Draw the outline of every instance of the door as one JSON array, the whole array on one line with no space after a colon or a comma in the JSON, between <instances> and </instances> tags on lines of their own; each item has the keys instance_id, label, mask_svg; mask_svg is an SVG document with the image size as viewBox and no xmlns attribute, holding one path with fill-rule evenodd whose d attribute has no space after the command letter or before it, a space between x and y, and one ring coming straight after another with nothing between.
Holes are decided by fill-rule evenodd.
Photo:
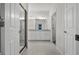
<instances>
[{"instance_id":1,"label":"door","mask_svg":"<svg viewBox=\"0 0 79 59\"><path fill-rule=\"evenodd\" d=\"M25 19L26 19L27 15L26 13L28 13L25 10L22 5L19 4L19 3L7 3L5 4L5 51L4 51L6 55L16 55L16 54L19 54L19 52L21 52L24 48L27 47L27 40L25 40L25 44L24 47L22 49L20 49L20 20L24 18L21 17L22 14L21 14L21 9L24 9L24 13L25 15L23 15ZM26 30L27 30L27 27L26 26L28 25L25 23L25 38L27 38L27 36L26 36L27 34L26 33L27 31ZM25 20L26 23L26 20ZM21 50L21 51L20 50Z\"/></svg>"},{"instance_id":2,"label":"door","mask_svg":"<svg viewBox=\"0 0 79 59\"><path fill-rule=\"evenodd\" d=\"M12 31L11 34L12 35L11 39L10 43L11 42L10 49L11 53L10 51L11 55L13 54L14 55L19 54L20 48L20 40L19 42L20 38L20 33L19 35L20 27L20 5L18 4L13 3L12 5L11 3L11 24L10 28L12 28L10 30Z\"/></svg>"},{"instance_id":3,"label":"door","mask_svg":"<svg viewBox=\"0 0 79 59\"><path fill-rule=\"evenodd\" d=\"M65 7L65 17L64 26L64 30L65 44L65 54L66 54L70 55L75 54L75 20L76 14L75 16L76 10L75 12L76 7L75 9L74 4L73 5L71 4L66 4Z\"/></svg>"},{"instance_id":4,"label":"door","mask_svg":"<svg viewBox=\"0 0 79 59\"><path fill-rule=\"evenodd\" d=\"M17 4L15 3L9 4L11 3L8 4L7 2L5 5L5 54L8 55L14 55L19 54L20 48L20 44L19 39L20 39L19 35L20 25L20 21L19 17L20 11L19 12L20 6L17 2Z\"/></svg>"}]
</instances>

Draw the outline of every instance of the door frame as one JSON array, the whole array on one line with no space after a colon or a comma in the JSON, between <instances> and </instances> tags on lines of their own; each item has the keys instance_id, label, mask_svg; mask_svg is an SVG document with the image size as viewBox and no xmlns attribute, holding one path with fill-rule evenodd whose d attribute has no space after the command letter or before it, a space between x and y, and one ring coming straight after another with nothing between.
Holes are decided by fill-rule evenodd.
<instances>
[{"instance_id":1,"label":"door frame","mask_svg":"<svg viewBox=\"0 0 79 59\"><path fill-rule=\"evenodd\" d=\"M21 3L18 4L22 7L23 11L24 9L25 17L25 21L24 19L25 23L25 42L23 47L20 51L19 53L20 53L25 49L23 48L27 48L27 12L25 8L23 7Z\"/></svg>"},{"instance_id":2,"label":"door frame","mask_svg":"<svg viewBox=\"0 0 79 59\"><path fill-rule=\"evenodd\" d=\"M55 10L54 13L52 14L52 16L51 16L51 28L52 30L51 31L52 31L52 40L51 40L56 45L56 19L57 19L57 16L56 16L56 19L53 19L55 13L57 13L57 11ZM55 41L53 40L54 36L53 36L53 29L54 29L55 32L54 32L55 34L54 35L55 35ZM54 28L52 28L54 26L52 25L54 20L55 21L54 27L55 26ZM54 28L55 28L55 29Z\"/></svg>"},{"instance_id":3,"label":"door frame","mask_svg":"<svg viewBox=\"0 0 79 59\"><path fill-rule=\"evenodd\" d=\"M56 12L56 14L55 25L55 37L56 35L56 27L57 15L57 8L54 8L56 9L52 12L51 17L51 41L54 45L53 38L53 34L52 23L53 25L52 21L53 23L53 17ZM57 42L56 36L55 39ZM55 44L56 46L56 41Z\"/></svg>"}]
</instances>

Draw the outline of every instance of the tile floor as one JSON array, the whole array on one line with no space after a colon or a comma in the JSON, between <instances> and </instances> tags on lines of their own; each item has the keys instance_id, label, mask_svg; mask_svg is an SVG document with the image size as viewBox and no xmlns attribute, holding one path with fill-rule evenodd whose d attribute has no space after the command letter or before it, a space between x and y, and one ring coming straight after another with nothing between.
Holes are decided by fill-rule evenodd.
<instances>
[{"instance_id":1,"label":"tile floor","mask_svg":"<svg viewBox=\"0 0 79 59\"><path fill-rule=\"evenodd\" d=\"M49 41L28 41L28 48L23 51L22 55L60 55L59 51L57 50L54 44Z\"/></svg>"}]
</instances>

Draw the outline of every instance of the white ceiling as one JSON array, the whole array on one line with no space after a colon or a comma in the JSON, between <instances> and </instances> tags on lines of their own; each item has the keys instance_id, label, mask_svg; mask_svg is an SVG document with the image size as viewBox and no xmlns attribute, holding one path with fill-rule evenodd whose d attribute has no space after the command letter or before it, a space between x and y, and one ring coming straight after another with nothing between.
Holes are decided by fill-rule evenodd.
<instances>
[{"instance_id":1,"label":"white ceiling","mask_svg":"<svg viewBox=\"0 0 79 59\"><path fill-rule=\"evenodd\" d=\"M57 4L47 3L29 3L28 6L28 13L29 17L35 17L39 16L37 17L41 16L42 18L42 16L46 18L50 17L49 16L49 12L52 10L53 12L56 8Z\"/></svg>"},{"instance_id":2,"label":"white ceiling","mask_svg":"<svg viewBox=\"0 0 79 59\"><path fill-rule=\"evenodd\" d=\"M29 11L41 11L50 10L52 7L52 9L56 8L56 5L58 4L50 3L29 3L28 6Z\"/></svg>"}]
</instances>

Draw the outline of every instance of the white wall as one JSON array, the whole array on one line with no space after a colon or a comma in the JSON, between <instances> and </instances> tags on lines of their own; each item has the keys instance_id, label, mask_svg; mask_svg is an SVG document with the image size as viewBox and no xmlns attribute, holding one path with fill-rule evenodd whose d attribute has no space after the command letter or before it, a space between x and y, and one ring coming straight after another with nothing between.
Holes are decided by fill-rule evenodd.
<instances>
[{"instance_id":1,"label":"white wall","mask_svg":"<svg viewBox=\"0 0 79 59\"><path fill-rule=\"evenodd\" d=\"M35 30L35 19L28 19L28 30L31 29Z\"/></svg>"},{"instance_id":2,"label":"white wall","mask_svg":"<svg viewBox=\"0 0 79 59\"><path fill-rule=\"evenodd\" d=\"M57 14L56 27L56 45L58 49L59 49L61 53L64 53L65 47L64 32L64 4L58 4L57 9Z\"/></svg>"},{"instance_id":3,"label":"white wall","mask_svg":"<svg viewBox=\"0 0 79 59\"><path fill-rule=\"evenodd\" d=\"M79 4L77 4L77 10L76 8L77 14L76 12L77 16L75 17L77 17L76 22L76 34L79 35ZM76 41L76 54L78 54L79 56L79 41Z\"/></svg>"},{"instance_id":4,"label":"white wall","mask_svg":"<svg viewBox=\"0 0 79 59\"><path fill-rule=\"evenodd\" d=\"M39 11L29 11L28 14L28 29L35 29L36 18L37 20L39 17L43 17L47 19L42 19L46 21L46 26L47 24L46 29L49 29L48 26L49 15L49 11L41 11L37 10ZM29 10L30 10L30 9L29 8Z\"/></svg>"},{"instance_id":5,"label":"white wall","mask_svg":"<svg viewBox=\"0 0 79 59\"><path fill-rule=\"evenodd\" d=\"M77 4L77 14L76 18L77 16L76 25L76 34L78 34L79 36L79 4Z\"/></svg>"},{"instance_id":6,"label":"white wall","mask_svg":"<svg viewBox=\"0 0 79 59\"><path fill-rule=\"evenodd\" d=\"M21 3L22 5L26 10L27 12L28 10L28 3Z\"/></svg>"},{"instance_id":7,"label":"white wall","mask_svg":"<svg viewBox=\"0 0 79 59\"><path fill-rule=\"evenodd\" d=\"M51 16L53 12L54 12L56 8L56 4L50 3L29 3L28 6L29 12L33 11L37 11L35 12L40 11L46 12L44 13L46 14L48 12L47 16L45 15L47 17L48 15L48 21L47 19L48 25L48 27L47 25L48 29L51 29ZM33 14L33 13L32 12L32 14ZM29 15L29 14L28 13L28 15Z\"/></svg>"}]
</instances>

